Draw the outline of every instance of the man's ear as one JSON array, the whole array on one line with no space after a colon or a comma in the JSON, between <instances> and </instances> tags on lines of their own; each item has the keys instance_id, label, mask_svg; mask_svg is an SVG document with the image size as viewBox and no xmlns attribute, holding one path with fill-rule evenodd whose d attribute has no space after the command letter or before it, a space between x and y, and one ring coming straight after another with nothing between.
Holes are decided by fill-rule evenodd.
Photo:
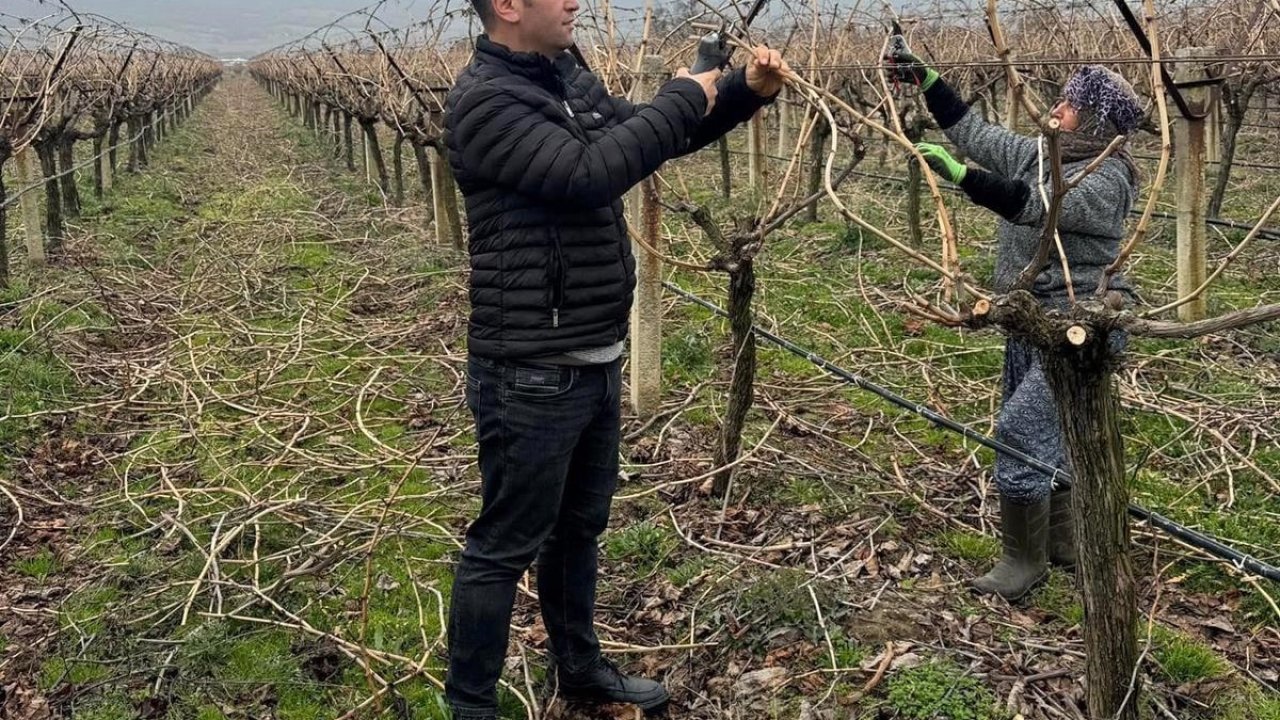
<instances>
[{"instance_id":1,"label":"man's ear","mask_svg":"<svg viewBox=\"0 0 1280 720\"><path fill-rule=\"evenodd\" d=\"M520 21L524 4L522 0L491 0L495 18L499 21L512 24L516 24Z\"/></svg>"}]
</instances>

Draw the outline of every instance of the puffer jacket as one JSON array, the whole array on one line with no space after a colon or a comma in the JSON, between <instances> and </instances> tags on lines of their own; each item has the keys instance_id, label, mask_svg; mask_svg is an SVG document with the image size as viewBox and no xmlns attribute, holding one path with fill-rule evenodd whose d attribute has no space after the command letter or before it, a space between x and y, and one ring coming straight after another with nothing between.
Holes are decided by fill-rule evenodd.
<instances>
[{"instance_id":1,"label":"puffer jacket","mask_svg":"<svg viewBox=\"0 0 1280 720\"><path fill-rule=\"evenodd\" d=\"M719 83L717 105L705 119L706 97L695 81L677 78L665 84L647 105L609 96L602 83L565 52L553 61L539 54L514 52L481 35L472 61L458 78L446 101L445 138L448 158L465 201L469 224L470 300L469 352L492 359L533 359L614 344L627 336L635 268L621 202L625 192L668 160L706 145L749 117L765 103L748 88L742 70L727 74Z\"/></svg>"}]
</instances>

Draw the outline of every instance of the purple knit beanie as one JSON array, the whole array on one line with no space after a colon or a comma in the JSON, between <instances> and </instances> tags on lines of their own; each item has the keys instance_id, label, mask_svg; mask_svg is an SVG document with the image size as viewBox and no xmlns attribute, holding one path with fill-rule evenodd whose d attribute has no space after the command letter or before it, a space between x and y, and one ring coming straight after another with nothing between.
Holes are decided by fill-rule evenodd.
<instances>
[{"instance_id":1,"label":"purple knit beanie","mask_svg":"<svg viewBox=\"0 0 1280 720\"><path fill-rule=\"evenodd\" d=\"M1063 97L1070 105L1078 110L1089 110L1100 120L1104 128L1110 123L1121 134L1130 134L1139 126L1144 115L1141 104L1130 83L1117 73L1098 65L1084 65L1076 71L1063 89Z\"/></svg>"}]
</instances>

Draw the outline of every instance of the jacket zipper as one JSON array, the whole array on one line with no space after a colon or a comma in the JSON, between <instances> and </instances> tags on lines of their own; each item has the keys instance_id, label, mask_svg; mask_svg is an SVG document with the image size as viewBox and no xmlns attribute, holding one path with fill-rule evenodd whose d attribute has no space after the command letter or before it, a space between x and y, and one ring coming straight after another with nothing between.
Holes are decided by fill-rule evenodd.
<instances>
[{"instance_id":1,"label":"jacket zipper","mask_svg":"<svg viewBox=\"0 0 1280 720\"><path fill-rule=\"evenodd\" d=\"M551 251L551 268L552 272L551 283L551 302L552 328L558 328L560 320L559 316L561 307L564 301L565 289L565 278L566 270L564 262L560 236L557 230L553 229L550 232L552 244Z\"/></svg>"},{"instance_id":2,"label":"jacket zipper","mask_svg":"<svg viewBox=\"0 0 1280 720\"><path fill-rule=\"evenodd\" d=\"M558 91L557 93L561 99L563 108L564 108L569 118L575 118L575 115L568 101L568 89L563 77L556 73L555 84Z\"/></svg>"},{"instance_id":3,"label":"jacket zipper","mask_svg":"<svg viewBox=\"0 0 1280 720\"><path fill-rule=\"evenodd\" d=\"M554 227L551 231L552 249L552 256L551 260L555 274L552 283L552 304L551 312L553 329L558 329L560 325L560 310L564 301L565 287L565 269L560 234ZM571 120L575 117L568 101L567 90L563 78L556 74L556 84L562 101L562 105Z\"/></svg>"}]
</instances>

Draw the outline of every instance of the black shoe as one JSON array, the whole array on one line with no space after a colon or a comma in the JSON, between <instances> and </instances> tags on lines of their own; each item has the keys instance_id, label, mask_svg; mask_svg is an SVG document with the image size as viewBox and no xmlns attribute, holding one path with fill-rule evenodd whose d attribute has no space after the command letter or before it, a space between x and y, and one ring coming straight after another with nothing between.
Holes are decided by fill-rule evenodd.
<instances>
[{"instance_id":1,"label":"black shoe","mask_svg":"<svg viewBox=\"0 0 1280 720\"><path fill-rule=\"evenodd\" d=\"M668 693L660 683L648 679L624 675L611 660L601 657L584 671L570 673L557 666L554 674L558 684L558 694L564 701L572 703L601 704L618 703L636 705L649 716L663 714L670 699Z\"/></svg>"}]
</instances>

